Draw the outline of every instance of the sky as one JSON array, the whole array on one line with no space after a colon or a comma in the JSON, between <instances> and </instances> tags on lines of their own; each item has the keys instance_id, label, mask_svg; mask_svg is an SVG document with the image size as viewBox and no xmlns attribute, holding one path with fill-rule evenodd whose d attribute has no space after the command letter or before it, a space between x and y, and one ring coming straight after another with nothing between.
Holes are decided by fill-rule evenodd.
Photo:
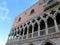
<instances>
[{"instance_id":1,"label":"sky","mask_svg":"<svg viewBox=\"0 0 60 45\"><path fill-rule=\"evenodd\" d=\"M39 0L0 0L0 45L5 45L6 41L7 43L8 35L12 27L15 17L22 13L23 12L34 4Z\"/></svg>"}]
</instances>

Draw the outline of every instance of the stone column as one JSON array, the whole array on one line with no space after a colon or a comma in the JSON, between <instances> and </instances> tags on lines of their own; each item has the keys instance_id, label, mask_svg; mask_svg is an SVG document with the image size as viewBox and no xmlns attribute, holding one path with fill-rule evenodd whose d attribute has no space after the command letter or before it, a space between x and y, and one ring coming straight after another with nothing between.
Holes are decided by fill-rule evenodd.
<instances>
[{"instance_id":1,"label":"stone column","mask_svg":"<svg viewBox=\"0 0 60 45\"><path fill-rule=\"evenodd\" d=\"M27 24L27 26L27 38L28 40L28 36L29 28Z\"/></svg>"},{"instance_id":2,"label":"stone column","mask_svg":"<svg viewBox=\"0 0 60 45\"><path fill-rule=\"evenodd\" d=\"M45 23L46 35L48 35L48 30L47 21L46 19Z\"/></svg>"},{"instance_id":3,"label":"stone column","mask_svg":"<svg viewBox=\"0 0 60 45\"><path fill-rule=\"evenodd\" d=\"M34 28L34 24L32 24L32 37L33 39Z\"/></svg>"},{"instance_id":4,"label":"stone column","mask_svg":"<svg viewBox=\"0 0 60 45\"><path fill-rule=\"evenodd\" d=\"M25 28L23 26L23 31L22 38L23 40Z\"/></svg>"},{"instance_id":5,"label":"stone column","mask_svg":"<svg viewBox=\"0 0 60 45\"><path fill-rule=\"evenodd\" d=\"M59 32L56 20L55 18L54 21L56 32Z\"/></svg>"},{"instance_id":6,"label":"stone column","mask_svg":"<svg viewBox=\"0 0 60 45\"><path fill-rule=\"evenodd\" d=\"M40 35L40 24L38 22L38 38Z\"/></svg>"}]
</instances>

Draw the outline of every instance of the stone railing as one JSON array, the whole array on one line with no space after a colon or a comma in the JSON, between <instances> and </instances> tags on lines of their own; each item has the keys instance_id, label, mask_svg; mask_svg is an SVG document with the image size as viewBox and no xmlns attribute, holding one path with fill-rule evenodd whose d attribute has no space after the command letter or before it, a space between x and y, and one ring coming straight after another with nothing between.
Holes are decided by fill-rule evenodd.
<instances>
[{"instance_id":1,"label":"stone railing","mask_svg":"<svg viewBox=\"0 0 60 45\"><path fill-rule=\"evenodd\" d=\"M40 31L40 37L42 35L46 35L45 29L41 30Z\"/></svg>"},{"instance_id":2,"label":"stone railing","mask_svg":"<svg viewBox=\"0 0 60 45\"><path fill-rule=\"evenodd\" d=\"M30 33L29 35L28 33L28 38L32 38L32 33Z\"/></svg>"},{"instance_id":3,"label":"stone railing","mask_svg":"<svg viewBox=\"0 0 60 45\"><path fill-rule=\"evenodd\" d=\"M48 27L48 32L49 34L52 33L56 32L56 30L54 26L49 28Z\"/></svg>"},{"instance_id":4,"label":"stone railing","mask_svg":"<svg viewBox=\"0 0 60 45\"><path fill-rule=\"evenodd\" d=\"M56 37L60 35L60 33L58 33L56 32L55 26L48 28L48 35L47 36L45 31L47 30L43 29L43 30L39 30L39 31L33 32L33 35L32 35L32 33L29 33L28 35L19 36L18 38L10 39L8 41L11 42L11 41L19 41L20 40L22 41L22 40L31 39L35 37L35 38L38 38L39 37L40 39L43 39L43 38L52 38L52 37ZM58 25L58 28L60 32L60 25ZM38 36L38 34L40 32L40 36ZM53 33L53 36L52 36ZM57 33L57 34L56 33ZM58 34L58 35L57 35ZM32 37L33 36L33 37Z\"/></svg>"},{"instance_id":5,"label":"stone railing","mask_svg":"<svg viewBox=\"0 0 60 45\"><path fill-rule=\"evenodd\" d=\"M60 25L58 25L58 28L60 32Z\"/></svg>"},{"instance_id":6,"label":"stone railing","mask_svg":"<svg viewBox=\"0 0 60 45\"><path fill-rule=\"evenodd\" d=\"M33 33L33 37L38 37L38 31L34 32Z\"/></svg>"}]
</instances>

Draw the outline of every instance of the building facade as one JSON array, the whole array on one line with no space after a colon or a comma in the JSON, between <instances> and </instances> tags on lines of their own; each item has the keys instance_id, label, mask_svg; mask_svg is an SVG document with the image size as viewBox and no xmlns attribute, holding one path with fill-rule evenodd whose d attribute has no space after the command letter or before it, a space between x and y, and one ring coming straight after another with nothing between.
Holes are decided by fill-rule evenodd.
<instances>
[{"instance_id":1,"label":"building facade","mask_svg":"<svg viewBox=\"0 0 60 45\"><path fill-rule=\"evenodd\" d=\"M16 17L10 32L8 36L8 39L6 45L60 45L60 0L39 0L38 2L29 8L21 14Z\"/></svg>"}]
</instances>

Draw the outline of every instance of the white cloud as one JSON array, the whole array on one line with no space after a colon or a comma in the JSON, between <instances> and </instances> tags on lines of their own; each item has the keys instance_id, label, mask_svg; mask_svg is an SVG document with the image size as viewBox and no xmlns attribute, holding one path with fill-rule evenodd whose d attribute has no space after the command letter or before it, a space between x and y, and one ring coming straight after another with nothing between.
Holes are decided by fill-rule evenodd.
<instances>
[{"instance_id":1,"label":"white cloud","mask_svg":"<svg viewBox=\"0 0 60 45\"><path fill-rule=\"evenodd\" d=\"M0 45L5 45L5 43L4 42L0 42Z\"/></svg>"},{"instance_id":2,"label":"white cloud","mask_svg":"<svg viewBox=\"0 0 60 45\"><path fill-rule=\"evenodd\" d=\"M4 1L1 3L0 10L0 21L3 21L10 20L10 17L8 16L9 12L9 10L6 5L8 4L6 3L8 2Z\"/></svg>"}]
</instances>

